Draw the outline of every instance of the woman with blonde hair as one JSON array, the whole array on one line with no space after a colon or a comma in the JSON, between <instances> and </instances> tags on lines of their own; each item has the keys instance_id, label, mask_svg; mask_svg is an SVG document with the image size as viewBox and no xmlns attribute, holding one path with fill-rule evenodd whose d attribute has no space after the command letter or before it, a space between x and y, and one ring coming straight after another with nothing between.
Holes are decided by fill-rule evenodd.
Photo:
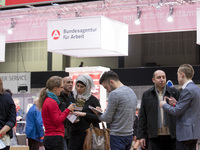
<instances>
[{"instance_id":1,"label":"woman with blonde hair","mask_svg":"<svg viewBox=\"0 0 200 150\"><path fill-rule=\"evenodd\" d=\"M75 106L75 104L68 105L70 106L64 110L66 111L61 112L59 108L59 103L60 103L57 97L63 89L63 85L62 78L57 76L52 76L52 77L48 79L46 83L46 87L41 90L39 98L39 107L42 111L42 116L43 122L45 129L45 133L43 142L45 149L46 150L62 150L63 148L64 134L65 132L63 123L66 118L70 112L74 110Z\"/></svg>"}]
</instances>

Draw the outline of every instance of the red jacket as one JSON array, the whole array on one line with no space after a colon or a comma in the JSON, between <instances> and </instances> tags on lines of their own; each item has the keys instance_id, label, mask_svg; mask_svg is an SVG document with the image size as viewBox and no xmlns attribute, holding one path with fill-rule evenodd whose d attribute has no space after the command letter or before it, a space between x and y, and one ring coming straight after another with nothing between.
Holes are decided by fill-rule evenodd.
<instances>
[{"instance_id":1,"label":"red jacket","mask_svg":"<svg viewBox=\"0 0 200 150\"><path fill-rule=\"evenodd\" d=\"M58 105L56 101L51 98L47 97L44 102L42 108L42 116L43 122L45 129L45 136L57 136L59 135L64 137L64 134L65 132L63 123L66 118L70 112L70 110L69 109L65 109L65 111L61 112Z\"/></svg>"}]
</instances>

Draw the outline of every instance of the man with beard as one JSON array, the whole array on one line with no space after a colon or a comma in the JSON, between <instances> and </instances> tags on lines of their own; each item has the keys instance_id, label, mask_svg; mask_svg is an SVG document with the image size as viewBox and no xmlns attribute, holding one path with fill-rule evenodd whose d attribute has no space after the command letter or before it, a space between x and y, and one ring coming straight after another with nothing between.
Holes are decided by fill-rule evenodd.
<instances>
[{"instance_id":1,"label":"man with beard","mask_svg":"<svg viewBox=\"0 0 200 150\"><path fill-rule=\"evenodd\" d=\"M110 146L111 150L130 150L132 142L133 136L133 123L135 119L135 114L137 103L137 98L133 90L130 88L126 86L121 83L118 76L115 72L111 71L108 71L103 74L100 79L100 84L106 89L109 94L108 100L108 104L105 113L102 114L98 114L100 120L110 124ZM101 110L98 106L97 109Z\"/></svg>"},{"instance_id":2,"label":"man with beard","mask_svg":"<svg viewBox=\"0 0 200 150\"><path fill-rule=\"evenodd\" d=\"M159 107L159 102L163 100L165 96L178 98L180 92L173 87L170 88L167 84L166 86L166 76L165 72L161 70L158 70L153 73L153 77L152 80L154 84L154 86L148 90L143 93L142 98L140 111L139 116L138 133L138 137L140 140L140 145L144 150L147 144L146 141L147 135L149 141L148 146L148 150L175 150L176 142L176 118L173 116L164 112L162 108Z\"/></svg>"},{"instance_id":3,"label":"man with beard","mask_svg":"<svg viewBox=\"0 0 200 150\"><path fill-rule=\"evenodd\" d=\"M69 105L68 100L72 95L73 97L73 91L72 93L73 85L73 81L71 77L67 76L63 78L63 89L65 89L61 92L59 97L58 98L60 102L60 103L59 107L61 111L64 111L67 107ZM67 118L64 122L65 131L64 144L64 150L67 150L67 146L69 141L69 122Z\"/></svg>"}]
</instances>

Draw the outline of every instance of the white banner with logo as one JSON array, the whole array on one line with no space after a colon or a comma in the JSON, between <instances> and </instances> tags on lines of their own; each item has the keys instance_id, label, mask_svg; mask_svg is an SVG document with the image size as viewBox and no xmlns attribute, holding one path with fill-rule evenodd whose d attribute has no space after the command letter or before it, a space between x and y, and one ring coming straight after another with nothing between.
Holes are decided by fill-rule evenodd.
<instances>
[{"instance_id":1,"label":"white banner with logo","mask_svg":"<svg viewBox=\"0 0 200 150\"><path fill-rule=\"evenodd\" d=\"M1 35L0 33L0 62L5 62L5 35Z\"/></svg>"},{"instance_id":2,"label":"white banner with logo","mask_svg":"<svg viewBox=\"0 0 200 150\"><path fill-rule=\"evenodd\" d=\"M0 78L2 79L3 83L4 90L5 89L10 89L12 93L30 93L31 74L30 72L28 73L0 73Z\"/></svg>"},{"instance_id":3,"label":"white banner with logo","mask_svg":"<svg viewBox=\"0 0 200 150\"><path fill-rule=\"evenodd\" d=\"M103 16L93 16L91 17L84 17L65 19L50 20L48 23L48 51L76 57L94 57L117 56L128 56L128 25L108 18Z\"/></svg>"}]
</instances>

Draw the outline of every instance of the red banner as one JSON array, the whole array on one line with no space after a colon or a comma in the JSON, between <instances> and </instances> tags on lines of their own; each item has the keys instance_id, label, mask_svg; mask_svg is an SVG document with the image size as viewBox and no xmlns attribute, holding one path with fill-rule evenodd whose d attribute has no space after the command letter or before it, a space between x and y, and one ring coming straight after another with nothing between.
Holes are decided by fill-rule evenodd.
<instances>
[{"instance_id":1,"label":"red banner","mask_svg":"<svg viewBox=\"0 0 200 150\"><path fill-rule=\"evenodd\" d=\"M17 5L26 4L35 3L48 2L52 2L54 1L44 0L5 0L5 6L12 5Z\"/></svg>"}]
</instances>

